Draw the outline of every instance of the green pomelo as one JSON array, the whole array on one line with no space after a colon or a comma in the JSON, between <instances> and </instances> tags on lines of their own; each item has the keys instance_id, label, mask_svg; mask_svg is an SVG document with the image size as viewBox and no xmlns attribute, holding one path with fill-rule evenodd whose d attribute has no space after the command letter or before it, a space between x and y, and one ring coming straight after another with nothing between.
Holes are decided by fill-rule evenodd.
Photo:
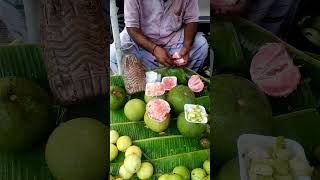
<instances>
[{"instance_id":1,"label":"green pomelo","mask_svg":"<svg viewBox=\"0 0 320 180\"><path fill-rule=\"evenodd\" d=\"M170 123L170 115L168 115L166 119L161 122L151 119L148 115L148 113L145 113L144 117L144 121L148 128L155 132L162 132L168 128Z\"/></svg>"},{"instance_id":2,"label":"green pomelo","mask_svg":"<svg viewBox=\"0 0 320 180\"><path fill-rule=\"evenodd\" d=\"M145 103L147 103L151 100L156 98L165 100L166 99L166 95L164 93L164 95L156 97L148 96L145 95L144 98Z\"/></svg>"},{"instance_id":3,"label":"green pomelo","mask_svg":"<svg viewBox=\"0 0 320 180\"><path fill-rule=\"evenodd\" d=\"M272 119L273 119L270 105L265 95L257 89L253 83L244 78L232 75L216 75L211 81L211 96L213 97L212 106L214 109L211 116L213 121L212 128L210 135L215 147L212 152L218 162L223 163L231 159L237 155L237 141L240 135L248 133L251 134L271 135Z\"/></svg>"},{"instance_id":4,"label":"green pomelo","mask_svg":"<svg viewBox=\"0 0 320 180\"><path fill-rule=\"evenodd\" d=\"M110 143L110 161L113 161L118 155L118 151L117 147L113 144Z\"/></svg>"},{"instance_id":5,"label":"green pomelo","mask_svg":"<svg viewBox=\"0 0 320 180\"><path fill-rule=\"evenodd\" d=\"M110 109L113 110L119 109L123 107L125 104L127 99L125 90L123 88L114 86L110 86Z\"/></svg>"},{"instance_id":6,"label":"green pomelo","mask_svg":"<svg viewBox=\"0 0 320 180\"><path fill-rule=\"evenodd\" d=\"M202 180L206 177L206 173L204 169L200 168L196 168L195 170L194 168L191 172L191 180Z\"/></svg>"},{"instance_id":7,"label":"green pomelo","mask_svg":"<svg viewBox=\"0 0 320 180\"><path fill-rule=\"evenodd\" d=\"M177 123L177 127L180 133L184 136L193 138L200 137L206 130L206 125L204 124L198 123L194 123L188 122L185 118L185 113L181 113L178 117Z\"/></svg>"},{"instance_id":8,"label":"green pomelo","mask_svg":"<svg viewBox=\"0 0 320 180\"><path fill-rule=\"evenodd\" d=\"M189 180L190 178L190 172L188 168L184 166L178 166L174 168L172 172L172 173L180 175L184 180Z\"/></svg>"},{"instance_id":9,"label":"green pomelo","mask_svg":"<svg viewBox=\"0 0 320 180\"><path fill-rule=\"evenodd\" d=\"M154 170L153 165L151 163L147 162L143 162L141 165L140 169L138 170L137 175L139 179L148 179L152 177Z\"/></svg>"},{"instance_id":10,"label":"green pomelo","mask_svg":"<svg viewBox=\"0 0 320 180\"><path fill-rule=\"evenodd\" d=\"M9 152L23 151L29 148L47 138L54 127L55 123L55 119L50 119L49 114L51 102L50 98L47 92L32 81L20 78L2 78L0 81L0 151L11 151Z\"/></svg>"},{"instance_id":11,"label":"green pomelo","mask_svg":"<svg viewBox=\"0 0 320 180\"><path fill-rule=\"evenodd\" d=\"M184 105L187 104L194 104L196 103L196 99L194 94L190 89L189 87L183 85L179 85L170 90L167 96L167 100L172 108L176 114L181 114L179 113L184 112Z\"/></svg>"},{"instance_id":12,"label":"green pomelo","mask_svg":"<svg viewBox=\"0 0 320 180\"><path fill-rule=\"evenodd\" d=\"M203 163L203 168L206 172L206 173L210 175L210 162L211 161L207 160Z\"/></svg>"},{"instance_id":13,"label":"green pomelo","mask_svg":"<svg viewBox=\"0 0 320 180\"><path fill-rule=\"evenodd\" d=\"M53 132L50 136L46 146L45 157L49 168L55 178L61 180L71 180L106 179L107 175L107 160L108 156L106 143L108 143L107 135L108 131L106 126L102 123L96 120L88 118L77 118L60 124Z\"/></svg>"},{"instance_id":14,"label":"green pomelo","mask_svg":"<svg viewBox=\"0 0 320 180\"><path fill-rule=\"evenodd\" d=\"M124 108L124 112L127 118L132 121L138 121L142 120L145 113L146 106L145 102L139 99L133 99L129 101L128 101L125 106Z\"/></svg>"},{"instance_id":15,"label":"green pomelo","mask_svg":"<svg viewBox=\"0 0 320 180\"><path fill-rule=\"evenodd\" d=\"M166 179L167 180L184 180L183 177L177 174L171 174L167 176Z\"/></svg>"},{"instance_id":16,"label":"green pomelo","mask_svg":"<svg viewBox=\"0 0 320 180\"><path fill-rule=\"evenodd\" d=\"M221 169L218 174L217 179L218 180L240 180L240 170L239 163L238 159L233 159L225 164Z\"/></svg>"},{"instance_id":17,"label":"green pomelo","mask_svg":"<svg viewBox=\"0 0 320 180\"><path fill-rule=\"evenodd\" d=\"M169 174L165 174L161 175L158 179L159 180L168 180Z\"/></svg>"}]
</instances>

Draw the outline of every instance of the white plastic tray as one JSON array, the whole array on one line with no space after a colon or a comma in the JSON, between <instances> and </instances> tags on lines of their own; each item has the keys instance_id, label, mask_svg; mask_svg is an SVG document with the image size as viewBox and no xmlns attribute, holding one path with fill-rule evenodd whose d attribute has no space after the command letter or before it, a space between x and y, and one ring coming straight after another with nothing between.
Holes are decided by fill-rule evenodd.
<instances>
[{"instance_id":1,"label":"white plastic tray","mask_svg":"<svg viewBox=\"0 0 320 180\"><path fill-rule=\"evenodd\" d=\"M190 108L197 106L199 106L202 112L206 113L206 110L203 106L199 105L189 104L185 104L184 106L185 118L188 122L195 123L199 123L206 124L208 122L208 118L206 117L201 119L203 120L200 122L194 122L190 121L188 117L187 116L187 110Z\"/></svg>"},{"instance_id":2,"label":"white plastic tray","mask_svg":"<svg viewBox=\"0 0 320 180\"><path fill-rule=\"evenodd\" d=\"M255 146L266 147L266 148L271 146L275 144L276 137L258 135L250 134L244 134L244 135L239 136L237 145L238 147L238 152L239 158L240 172L241 180L249 180L247 174L247 166L245 160L243 156L245 154L251 149ZM303 160L307 161L305 153L303 147L297 142L289 139L285 139L286 145L287 148L296 156ZM311 177L301 177L296 180L311 180Z\"/></svg>"},{"instance_id":3,"label":"white plastic tray","mask_svg":"<svg viewBox=\"0 0 320 180\"><path fill-rule=\"evenodd\" d=\"M170 79L168 78L173 79L174 83L174 86L172 88L176 86L177 86L177 77L175 76L165 76L167 77L163 77L161 82L164 83L165 78L166 79ZM167 91L171 89L167 89L165 87L166 92Z\"/></svg>"}]
</instances>

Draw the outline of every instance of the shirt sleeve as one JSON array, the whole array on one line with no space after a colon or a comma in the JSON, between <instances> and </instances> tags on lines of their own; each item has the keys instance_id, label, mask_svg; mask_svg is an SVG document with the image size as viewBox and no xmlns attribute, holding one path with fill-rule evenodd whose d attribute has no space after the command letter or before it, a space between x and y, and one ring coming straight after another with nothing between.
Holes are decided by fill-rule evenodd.
<instances>
[{"instance_id":1,"label":"shirt sleeve","mask_svg":"<svg viewBox=\"0 0 320 180\"><path fill-rule=\"evenodd\" d=\"M185 24L193 22L198 22L199 20L199 13L198 0L188 0L186 5L185 9L184 13L185 12L183 19L183 21Z\"/></svg>"},{"instance_id":2,"label":"shirt sleeve","mask_svg":"<svg viewBox=\"0 0 320 180\"><path fill-rule=\"evenodd\" d=\"M124 0L124 19L126 27L133 27L140 28L139 8L139 5L138 0Z\"/></svg>"}]
</instances>

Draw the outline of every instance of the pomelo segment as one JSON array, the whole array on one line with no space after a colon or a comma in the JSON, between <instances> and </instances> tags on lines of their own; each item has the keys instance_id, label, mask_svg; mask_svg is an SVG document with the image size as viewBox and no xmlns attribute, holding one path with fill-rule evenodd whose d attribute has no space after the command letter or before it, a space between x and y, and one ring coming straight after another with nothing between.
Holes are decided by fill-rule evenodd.
<instances>
[{"instance_id":1,"label":"pomelo segment","mask_svg":"<svg viewBox=\"0 0 320 180\"><path fill-rule=\"evenodd\" d=\"M251 77L253 81L263 92L271 96L278 97L287 96L294 91L297 87L300 81L301 76L298 67L295 66L292 59L287 52L285 47L281 44L277 43L267 43L259 49L258 53L254 56L251 65L250 71Z\"/></svg>"},{"instance_id":2,"label":"pomelo segment","mask_svg":"<svg viewBox=\"0 0 320 180\"><path fill-rule=\"evenodd\" d=\"M167 77L163 77L162 80L162 84L164 85L164 89L167 91L171 90L173 88L177 85L177 77L173 76L169 76Z\"/></svg>"},{"instance_id":3,"label":"pomelo segment","mask_svg":"<svg viewBox=\"0 0 320 180\"><path fill-rule=\"evenodd\" d=\"M204 84L201 79L198 75L194 75L189 79L188 84L189 88L194 92L201 92L203 90L204 86Z\"/></svg>"},{"instance_id":4,"label":"pomelo segment","mask_svg":"<svg viewBox=\"0 0 320 180\"><path fill-rule=\"evenodd\" d=\"M172 58L176 59L174 62L176 66L182 66L183 65L185 61L181 56L179 53L180 52L175 52L172 56Z\"/></svg>"},{"instance_id":5,"label":"pomelo segment","mask_svg":"<svg viewBox=\"0 0 320 180\"><path fill-rule=\"evenodd\" d=\"M160 96L164 95L165 91L164 85L160 82L156 82L154 83L150 83L146 84L146 88L145 93L146 96Z\"/></svg>"}]
</instances>

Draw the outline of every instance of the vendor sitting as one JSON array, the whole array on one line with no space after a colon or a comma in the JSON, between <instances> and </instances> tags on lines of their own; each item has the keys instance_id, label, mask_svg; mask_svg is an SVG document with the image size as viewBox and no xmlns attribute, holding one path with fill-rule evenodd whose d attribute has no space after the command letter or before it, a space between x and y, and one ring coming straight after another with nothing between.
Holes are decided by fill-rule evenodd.
<instances>
[{"instance_id":1,"label":"vendor sitting","mask_svg":"<svg viewBox=\"0 0 320 180\"><path fill-rule=\"evenodd\" d=\"M196 71L202 68L205 59L208 53L208 44L202 33L197 32L198 20L199 15L198 0L124 0L124 15L126 28L121 32L120 36L122 49L127 53L135 54L146 68L151 69L161 66L171 67L172 66L186 66ZM116 49L114 43L110 47L110 57L111 61L110 66L112 72L117 73ZM178 61L179 57L183 58Z\"/></svg>"}]
</instances>

